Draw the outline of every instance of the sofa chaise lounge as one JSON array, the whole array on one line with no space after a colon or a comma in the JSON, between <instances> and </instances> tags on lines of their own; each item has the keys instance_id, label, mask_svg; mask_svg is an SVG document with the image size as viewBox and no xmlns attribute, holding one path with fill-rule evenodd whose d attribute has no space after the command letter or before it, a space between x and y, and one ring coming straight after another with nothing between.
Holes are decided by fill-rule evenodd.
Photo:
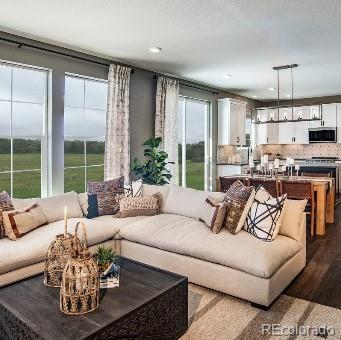
<instances>
[{"instance_id":1,"label":"sofa chaise lounge","mask_svg":"<svg viewBox=\"0 0 341 340\"><path fill-rule=\"evenodd\" d=\"M56 235L63 232L63 209L66 204L74 207L68 220L69 231L74 232L75 225L82 217L87 227L88 241L91 251L103 244L114 247L123 256L187 276L190 282L247 300L263 306L269 306L300 272L304 268L306 260L306 225L304 212L299 216L287 215L283 217L298 221L294 226L296 237L290 237L279 234L273 242L265 242L242 230L235 236L225 229L215 235L204 223L195 218L165 211L161 215L118 218L106 215L90 219L83 217L83 213L86 209L86 194L69 193L40 200L50 200L42 207L46 216L49 224L34 230L15 242L5 238L0 240L0 287L42 272L47 248ZM147 196L160 191L166 202L170 186L162 187L143 185L143 195ZM13 199L15 209L20 209L30 204L31 200ZM179 198L179 212L184 211L184 203Z\"/></svg>"}]
</instances>

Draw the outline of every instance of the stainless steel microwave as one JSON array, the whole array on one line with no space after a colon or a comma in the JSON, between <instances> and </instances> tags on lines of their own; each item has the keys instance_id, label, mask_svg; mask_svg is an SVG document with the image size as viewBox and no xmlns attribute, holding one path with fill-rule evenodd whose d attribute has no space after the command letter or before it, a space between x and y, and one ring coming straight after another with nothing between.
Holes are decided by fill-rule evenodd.
<instances>
[{"instance_id":1,"label":"stainless steel microwave","mask_svg":"<svg viewBox=\"0 0 341 340\"><path fill-rule=\"evenodd\" d=\"M326 128L322 127L320 128L310 128L309 131L309 143L336 143L337 141L337 129L335 128Z\"/></svg>"}]
</instances>

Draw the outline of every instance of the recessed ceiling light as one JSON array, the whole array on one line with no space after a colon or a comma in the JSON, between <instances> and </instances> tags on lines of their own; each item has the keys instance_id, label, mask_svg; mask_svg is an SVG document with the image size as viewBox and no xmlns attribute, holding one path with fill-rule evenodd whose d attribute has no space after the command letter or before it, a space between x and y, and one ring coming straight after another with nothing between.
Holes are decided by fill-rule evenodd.
<instances>
[{"instance_id":1,"label":"recessed ceiling light","mask_svg":"<svg viewBox=\"0 0 341 340\"><path fill-rule=\"evenodd\" d=\"M266 89L272 92L275 91L275 88L273 87L271 87L269 88Z\"/></svg>"},{"instance_id":2,"label":"recessed ceiling light","mask_svg":"<svg viewBox=\"0 0 341 340\"><path fill-rule=\"evenodd\" d=\"M162 48L158 47L150 47L149 50L151 53L160 53L162 50Z\"/></svg>"},{"instance_id":3,"label":"recessed ceiling light","mask_svg":"<svg viewBox=\"0 0 341 340\"><path fill-rule=\"evenodd\" d=\"M221 77L227 78L231 78L233 76L230 74L226 74Z\"/></svg>"},{"instance_id":4,"label":"recessed ceiling light","mask_svg":"<svg viewBox=\"0 0 341 340\"><path fill-rule=\"evenodd\" d=\"M257 95L253 95L252 98L258 98L258 96Z\"/></svg>"}]
</instances>

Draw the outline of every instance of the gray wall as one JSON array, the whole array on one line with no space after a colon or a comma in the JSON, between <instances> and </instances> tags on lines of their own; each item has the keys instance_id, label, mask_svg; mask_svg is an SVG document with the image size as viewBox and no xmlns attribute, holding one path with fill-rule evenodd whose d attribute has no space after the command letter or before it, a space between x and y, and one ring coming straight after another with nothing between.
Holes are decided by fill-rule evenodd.
<instances>
[{"instance_id":1,"label":"gray wall","mask_svg":"<svg viewBox=\"0 0 341 340\"><path fill-rule=\"evenodd\" d=\"M33 49L26 47L17 48L18 46L0 41L0 60L9 61L47 68L51 70L50 74L51 100L49 104L50 112L49 123L50 129L49 151L50 171L47 179L50 185L50 190L45 194L55 194L63 191L63 171L64 165L63 150L64 88L64 76L66 72L102 79L107 79L108 67ZM143 148L140 144L154 135L154 124L156 81L152 72L133 67L134 72L131 76L130 89L130 116L131 138L131 158L143 157ZM257 106L258 102L250 99L226 92L185 81L181 82L185 84L194 85L212 91L216 91L220 94L212 94L212 93L181 86L180 91L181 95L208 100L211 104L212 114L213 179L216 175L216 157L217 135L217 98L230 97L247 101L250 107ZM89 58L90 57L77 52L27 39L0 32L0 37L18 40L38 46ZM90 59L107 63L110 61L91 56Z\"/></svg>"}]
</instances>

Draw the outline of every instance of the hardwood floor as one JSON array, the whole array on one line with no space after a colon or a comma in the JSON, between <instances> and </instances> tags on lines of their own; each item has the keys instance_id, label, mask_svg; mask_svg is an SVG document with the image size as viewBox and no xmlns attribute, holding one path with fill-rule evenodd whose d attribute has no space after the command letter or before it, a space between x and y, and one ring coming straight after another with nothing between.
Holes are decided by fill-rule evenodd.
<instances>
[{"instance_id":1,"label":"hardwood floor","mask_svg":"<svg viewBox=\"0 0 341 340\"><path fill-rule=\"evenodd\" d=\"M284 293L288 295L325 305L341 309L341 204L335 209L335 223L327 225L325 236L319 236L311 237L307 227L307 265L301 273L287 289Z\"/></svg>"}]
</instances>

